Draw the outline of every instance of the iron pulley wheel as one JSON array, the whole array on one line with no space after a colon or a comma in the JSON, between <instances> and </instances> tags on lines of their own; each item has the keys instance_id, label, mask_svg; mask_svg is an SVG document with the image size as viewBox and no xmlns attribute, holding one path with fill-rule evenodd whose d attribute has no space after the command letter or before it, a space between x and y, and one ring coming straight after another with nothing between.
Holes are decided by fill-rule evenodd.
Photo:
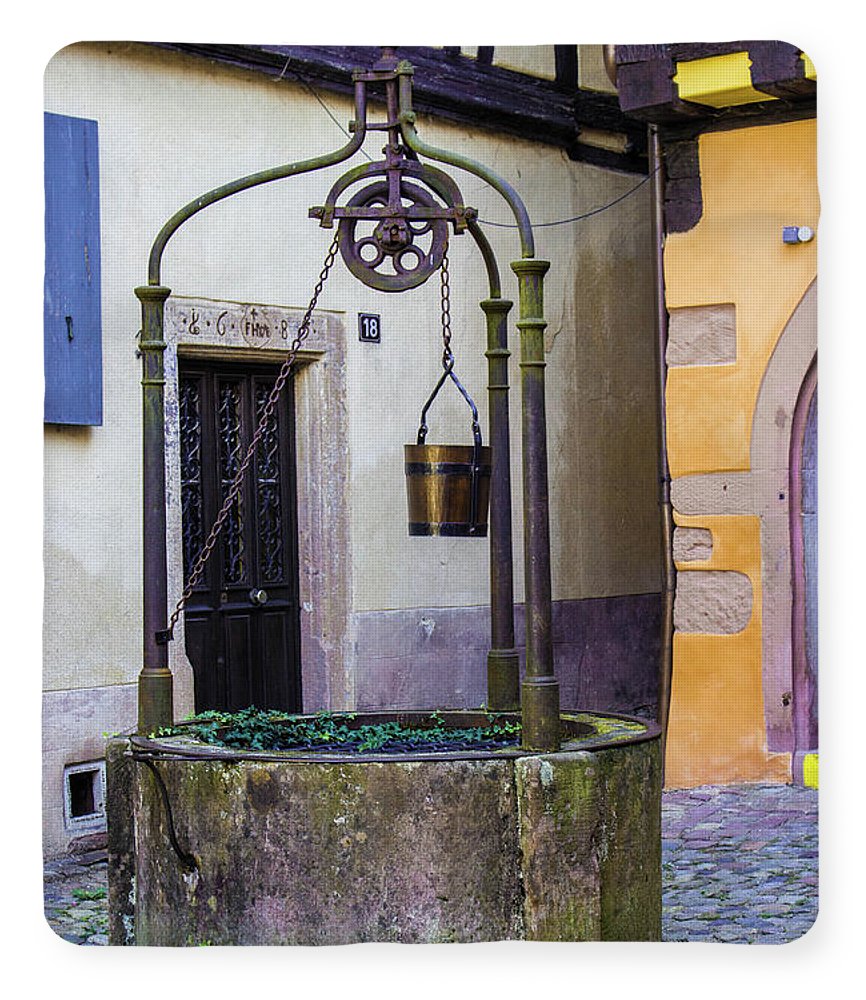
<instances>
[{"instance_id":1,"label":"iron pulley wheel","mask_svg":"<svg viewBox=\"0 0 866 1000\"><path fill-rule=\"evenodd\" d=\"M399 292L422 285L440 266L448 243L447 220L442 218L413 217L413 210L436 210L442 208L432 195L419 186L403 181L400 186L400 206L389 204L389 181L383 180L365 187L349 201L347 207L352 210L360 209L385 210L393 207L393 213L379 211L374 219L365 219L354 216L341 218L338 229L338 245L345 264L352 274L367 286L386 292ZM372 221L376 223L372 233L359 235L359 224L367 222L367 229ZM393 271L386 270L389 264Z\"/></svg>"}]
</instances>

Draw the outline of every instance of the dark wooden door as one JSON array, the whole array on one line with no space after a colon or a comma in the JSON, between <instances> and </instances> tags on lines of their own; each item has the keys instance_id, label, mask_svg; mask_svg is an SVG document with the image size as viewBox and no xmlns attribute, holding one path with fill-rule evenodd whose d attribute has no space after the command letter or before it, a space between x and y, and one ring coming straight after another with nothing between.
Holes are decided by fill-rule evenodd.
<instances>
[{"instance_id":1,"label":"dark wooden door","mask_svg":"<svg viewBox=\"0 0 866 1000\"><path fill-rule=\"evenodd\" d=\"M207 565L204 577L185 608L186 651L194 669L196 710L235 710L249 706L297 711L301 709L293 386L290 378L285 387ZM221 507L260 418L278 372L273 368L190 362L180 364L179 399L184 571L187 577Z\"/></svg>"}]
</instances>

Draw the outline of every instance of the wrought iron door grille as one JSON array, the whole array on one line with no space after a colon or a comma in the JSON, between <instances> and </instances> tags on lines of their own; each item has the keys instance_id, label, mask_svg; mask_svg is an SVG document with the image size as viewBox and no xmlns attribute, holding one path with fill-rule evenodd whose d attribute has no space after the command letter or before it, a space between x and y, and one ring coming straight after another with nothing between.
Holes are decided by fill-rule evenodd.
<instances>
[{"instance_id":1,"label":"wrought iron door grille","mask_svg":"<svg viewBox=\"0 0 866 1000\"><path fill-rule=\"evenodd\" d=\"M241 395L239 382L221 380L218 389L217 421L218 457L222 500L228 495L242 459L243 451L241 413ZM242 491L235 499L228 515L222 537L223 569L223 580L225 584L237 584L246 582L246 568L244 534L244 501Z\"/></svg>"},{"instance_id":2,"label":"wrought iron door grille","mask_svg":"<svg viewBox=\"0 0 866 1000\"><path fill-rule=\"evenodd\" d=\"M182 379L180 383L179 418L182 512L182 542L184 577L188 578L193 563L204 543L202 466L201 461L202 434L201 419L201 385L197 379Z\"/></svg>"},{"instance_id":3,"label":"wrought iron door grille","mask_svg":"<svg viewBox=\"0 0 866 1000\"><path fill-rule=\"evenodd\" d=\"M267 583L281 582L284 578L283 541L283 515L281 498L282 486L280 475L280 433L278 413L274 409L264 428L257 453L256 474L257 508L257 533L260 549L260 572L262 580ZM255 424L259 423L274 383L258 382L255 389Z\"/></svg>"}]
</instances>

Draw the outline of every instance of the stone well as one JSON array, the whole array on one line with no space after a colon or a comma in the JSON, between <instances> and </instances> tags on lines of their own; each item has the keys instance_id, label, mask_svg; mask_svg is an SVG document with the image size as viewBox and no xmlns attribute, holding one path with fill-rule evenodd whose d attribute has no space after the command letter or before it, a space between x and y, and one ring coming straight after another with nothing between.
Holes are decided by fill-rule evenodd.
<instances>
[{"instance_id":1,"label":"stone well","mask_svg":"<svg viewBox=\"0 0 866 1000\"><path fill-rule=\"evenodd\" d=\"M658 726L640 719L578 712L561 714L564 739L559 753L534 754L521 749L442 753L342 755L298 751L261 753L221 750L183 738L114 740L108 753L109 889L112 943L127 945L306 945L363 942L471 942L501 940L659 940L661 931L661 768ZM357 722L426 720L428 712L356 715ZM453 726L479 725L480 713L444 712Z\"/></svg>"}]
</instances>

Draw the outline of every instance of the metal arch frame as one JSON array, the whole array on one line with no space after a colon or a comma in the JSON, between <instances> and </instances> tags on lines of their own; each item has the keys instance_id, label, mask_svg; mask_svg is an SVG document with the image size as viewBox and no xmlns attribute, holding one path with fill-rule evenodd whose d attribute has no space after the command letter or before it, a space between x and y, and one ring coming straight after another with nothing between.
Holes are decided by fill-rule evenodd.
<instances>
[{"instance_id":1,"label":"metal arch frame","mask_svg":"<svg viewBox=\"0 0 866 1000\"><path fill-rule=\"evenodd\" d=\"M161 262L167 244L178 229L200 211L243 190L344 162L360 149L369 129L387 130L394 149L400 140L413 161L419 154L473 173L496 189L508 203L519 229L522 258L510 265L518 277L521 349L524 546L527 633L526 674L518 693L518 654L514 647L513 570L507 362L508 358L507 317L513 303L502 298L499 272L494 253L471 211L454 202L460 191L444 171L428 166L408 167L407 172L420 179L450 207L456 232L467 227L480 251L487 271L490 296L479 304L487 319L488 345L489 440L494 450L490 505L491 649L488 655L488 706L497 710L516 710L519 696L523 717L523 747L547 752L559 748L559 688L553 668L543 335L543 278L550 264L534 258L534 240L527 209L514 188L493 172L465 156L426 145L417 134L411 100L413 67L386 48L372 70L353 72L355 116L349 143L331 153L248 175L210 191L184 206L164 224L153 243L148 262L148 284L134 289L143 309L139 347L142 363L143 492L143 665L138 680L139 732L145 735L173 723L173 678L168 664L166 516L165 512L164 305L172 290L161 284ZM383 125L367 124L366 83L385 83L389 120ZM335 188L370 175L382 164L355 168L338 181ZM333 217L323 210L321 225L328 226Z\"/></svg>"}]
</instances>

